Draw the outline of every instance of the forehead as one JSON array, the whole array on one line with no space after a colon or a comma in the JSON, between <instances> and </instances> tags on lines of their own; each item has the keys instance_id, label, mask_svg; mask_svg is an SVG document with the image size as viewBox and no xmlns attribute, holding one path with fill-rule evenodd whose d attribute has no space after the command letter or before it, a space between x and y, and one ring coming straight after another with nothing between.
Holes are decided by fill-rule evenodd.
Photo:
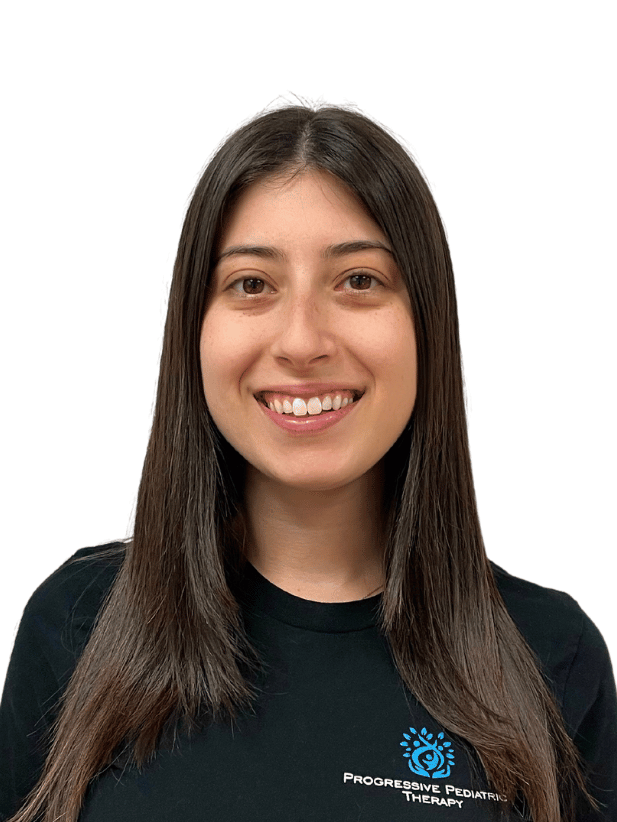
<instances>
[{"instance_id":1,"label":"forehead","mask_svg":"<svg viewBox=\"0 0 617 822\"><path fill-rule=\"evenodd\" d=\"M360 238L386 241L385 236L356 195L341 181L333 175L322 171L307 171L292 177L271 177L249 186L240 196L227 217L218 248L219 253L227 245L242 241L255 243L270 239L328 243Z\"/></svg>"}]
</instances>

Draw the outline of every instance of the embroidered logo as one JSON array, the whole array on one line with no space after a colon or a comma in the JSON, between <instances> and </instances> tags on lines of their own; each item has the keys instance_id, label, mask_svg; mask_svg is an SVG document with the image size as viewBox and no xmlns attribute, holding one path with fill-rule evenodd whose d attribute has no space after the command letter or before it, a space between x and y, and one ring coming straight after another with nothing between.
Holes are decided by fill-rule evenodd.
<instances>
[{"instance_id":1,"label":"embroidered logo","mask_svg":"<svg viewBox=\"0 0 617 822\"><path fill-rule=\"evenodd\" d=\"M408 764L411 771L418 775L433 778L441 778L448 777L451 772L451 766L454 766L454 752L447 750L452 744L448 741L444 741L445 734L441 731L433 741L434 735L425 728L419 733L413 728L409 728L410 732L418 737L412 744L412 737L406 733L403 733L405 740L399 744L407 750L402 755L408 759Z\"/></svg>"}]
</instances>

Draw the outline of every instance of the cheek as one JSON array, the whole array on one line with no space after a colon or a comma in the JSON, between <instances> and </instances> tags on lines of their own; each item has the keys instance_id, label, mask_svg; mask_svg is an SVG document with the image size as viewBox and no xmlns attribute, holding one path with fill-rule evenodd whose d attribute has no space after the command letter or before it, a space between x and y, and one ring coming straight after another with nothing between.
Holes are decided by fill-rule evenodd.
<instances>
[{"instance_id":1,"label":"cheek","mask_svg":"<svg viewBox=\"0 0 617 822\"><path fill-rule=\"evenodd\" d=\"M397 414L401 417L403 428L407 423L415 405L417 394L417 350L414 329L409 320L405 320L397 327L393 324L391 333L383 342L384 359L384 373L387 377L391 399L397 404Z\"/></svg>"},{"instance_id":2,"label":"cheek","mask_svg":"<svg viewBox=\"0 0 617 822\"><path fill-rule=\"evenodd\" d=\"M224 340L221 336L221 331L213 317L208 317L202 324L200 340L200 362L203 388L207 404L211 411L216 403L216 398L224 377L225 367L225 345Z\"/></svg>"},{"instance_id":3,"label":"cheek","mask_svg":"<svg viewBox=\"0 0 617 822\"><path fill-rule=\"evenodd\" d=\"M260 326L241 312L232 312L226 311L215 304L209 311L203 321L201 331L200 348L202 352L209 360L219 359L223 362L239 362L251 356L258 345Z\"/></svg>"},{"instance_id":4,"label":"cheek","mask_svg":"<svg viewBox=\"0 0 617 822\"><path fill-rule=\"evenodd\" d=\"M394 316L389 323L380 327L377 337L377 345L373 344L374 356L374 361L379 367L382 373L404 385L415 384L417 371L417 355L415 333L411 320L407 317Z\"/></svg>"},{"instance_id":5,"label":"cheek","mask_svg":"<svg viewBox=\"0 0 617 822\"><path fill-rule=\"evenodd\" d=\"M200 361L203 387L207 402L211 410L222 404L225 393L228 401L235 386L239 393L242 374L247 368L255 351L255 343L253 338L244 334L241 326L233 326L213 309L206 317L202 325L200 340Z\"/></svg>"}]
</instances>

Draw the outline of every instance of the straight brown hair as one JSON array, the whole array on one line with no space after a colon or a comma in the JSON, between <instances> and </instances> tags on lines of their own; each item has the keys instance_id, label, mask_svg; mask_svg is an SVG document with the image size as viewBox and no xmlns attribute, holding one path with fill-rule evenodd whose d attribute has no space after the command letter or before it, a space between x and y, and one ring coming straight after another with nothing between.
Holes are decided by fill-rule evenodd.
<instances>
[{"instance_id":1,"label":"straight brown hair","mask_svg":"<svg viewBox=\"0 0 617 822\"><path fill-rule=\"evenodd\" d=\"M513 622L498 591L480 530L469 451L454 278L445 231L427 183L407 150L385 128L350 107L296 105L260 114L230 135L215 152L194 191L182 229L169 300L153 423L139 488L133 537L122 549L119 571L61 702L43 775L12 822L76 822L89 783L127 743L138 768L154 755L166 728L181 724L190 731L203 711L215 720L233 719L256 699L250 678L261 663L245 632L234 586L242 574L244 460L219 433L204 399L198 344L216 248L227 216L246 187L270 177L320 170L333 174L355 194L388 239L409 293L417 339L418 393L409 424L385 457L386 544L385 557L386 582L378 617L402 680L429 713L460 740L483 768L493 789L513 808L537 822L573 820L578 801L596 803L586 790L577 754L540 665Z\"/></svg>"}]
</instances>

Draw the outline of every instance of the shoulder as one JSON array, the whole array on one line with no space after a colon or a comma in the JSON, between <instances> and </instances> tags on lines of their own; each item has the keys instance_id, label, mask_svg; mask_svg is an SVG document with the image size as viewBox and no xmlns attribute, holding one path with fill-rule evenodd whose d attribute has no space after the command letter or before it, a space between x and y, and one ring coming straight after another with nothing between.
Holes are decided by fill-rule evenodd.
<instances>
[{"instance_id":1,"label":"shoulder","mask_svg":"<svg viewBox=\"0 0 617 822\"><path fill-rule=\"evenodd\" d=\"M80 549L71 556L38 586L30 598L26 607L26 612L38 611L60 611L65 612L74 611L76 607L84 615L93 608L98 610L106 594L111 587L124 558L126 547L124 542L115 542Z\"/></svg>"},{"instance_id":2,"label":"shoulder","mask_svg":"<svg viewBox=\"0 0 617 822\"><path fill-rule=\"evenodd\" d=\"M79 549L37 587L26 604L20 625L19 633L27 635L32 643L36 643L42 652L54 656L54 649L60 652L60 656L69 655L78 655L85 645L90 634L95 620L112 586L124 557L126 546L122 541Z\"/></svg>"},{"instance_id":3,"label":"shoulder","mask_svg":"<svg viewBox=\"0 0 617 822\"><path fill-rule=\"evenodd\" d=\"M509 613L519 631L536 655L561 707L566 710L576 713L590 706L607 680L612 681L613 675L609 652L601 632L572 596L564 592L539 585L512 575L491 562L496 584ZM576 724L576 716L571 718Z\"/></svg>"},{"instance_id":4,"label":"shoulder","mask_svg":"<svg viewBox=\"0 0 617 822\"><path fill-rule=\"evenodd\" d=\"M498 589L512 618L520 631L530 644L544 646L547 653L554 645L555 640L573 640L582 633L585 622L589 619L573 597L564 592L539 585L530 581L513 576L491 561L492 568Z\"/></svg>"},{"instance_id":5,"label":"shoulder","mask_svg":"<svg viewBox=\"0 0 617 822\"><path fill-rule=\"evenodd\" d=\"M42 770L49 740L48 734L57 716L61 698L90 635L99 611L122 563L125 549L124 543L111 543L77 551L40 585L28 600L21 619L10 660L0 703L0 749L4 754L0 774L0 801L5 809L10 803L15 811L33 786Z\"/></svg>"}]
</instances>

